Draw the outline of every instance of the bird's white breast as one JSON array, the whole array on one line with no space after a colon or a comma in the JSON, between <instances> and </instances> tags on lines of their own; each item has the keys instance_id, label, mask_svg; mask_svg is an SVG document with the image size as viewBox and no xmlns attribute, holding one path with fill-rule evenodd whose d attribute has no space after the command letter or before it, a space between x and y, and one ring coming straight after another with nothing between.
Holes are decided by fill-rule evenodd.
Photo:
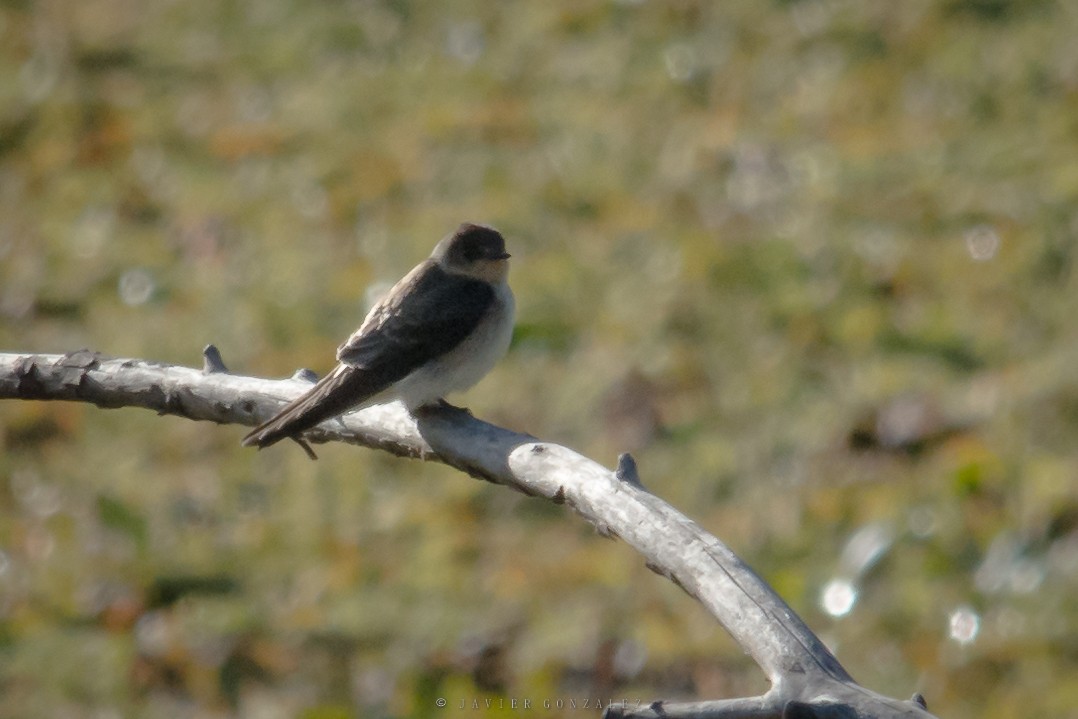
<instances>
[{"instance_id":1,"label":"bird's white breast","mask_svg":"<svg viewBox=\"0 0 1078 719\"><path fill-rule=\"evenodd\" d=\"M435 402L450 393L468 389L481 380L507 351L512 335L515 313L515 300L507 283L503 282L496 285L494 302L474 331L459 344L446 354L425 364L397 383L391 390L392 394L401 399L410 410Z\"/></svg>"}]
</instances>

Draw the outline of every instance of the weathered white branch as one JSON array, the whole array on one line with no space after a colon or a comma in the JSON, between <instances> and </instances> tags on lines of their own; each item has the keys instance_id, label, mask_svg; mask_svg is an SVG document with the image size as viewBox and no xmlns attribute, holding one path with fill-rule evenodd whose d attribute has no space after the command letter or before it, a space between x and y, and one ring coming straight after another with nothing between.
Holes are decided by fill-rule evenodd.
<instances>
[{"instance_id":1,"label":"weathered white branch","mask_svg":"<svg viewBox=\"0 0 1078 719\"><path fill-rule=\"evenodd\" d=\"M645 707L615 705L606 710L609 717L929 717L921 697L899 702L859 687L825 646L775 592L719 540L642 486L632 459L624 454L614 472L567 448L485 423L462 410L440 407L411 416L400 403L372 407L322 424L307 436L311 442L342 441L448 464L474 476L567 505L608 536L618 536L644 556L648 567L671 580L704 605L763 670L773 687L761 697L693 703L656 702ZM0 354L0 399L63 400L84 401L108 408L135 406L198 420L253 425L268 417L279 405L303 392L310 383L298 378L276 381L230 375L215 348L207 346L203 370L138 360L110 359L86 350L65 355Z\"/></svg>"}]
</instances>

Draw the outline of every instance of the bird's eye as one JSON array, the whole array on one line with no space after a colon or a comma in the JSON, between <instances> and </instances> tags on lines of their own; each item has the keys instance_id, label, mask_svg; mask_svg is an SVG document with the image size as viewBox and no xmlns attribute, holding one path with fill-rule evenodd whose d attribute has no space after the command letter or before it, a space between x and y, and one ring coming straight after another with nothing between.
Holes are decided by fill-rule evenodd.
<instances>
[{"instance_id":1,"label":"bird's eye","mask_svg":"<svg viewBox=\"0 0 1078 719\"><path fill-rule=\"evenodd\" d=\"M493 244L478 242L465 245L463 252L465 259L470 262L485 259L490 259L501 255L501 251Z\"/></svg>"}]
</instances>

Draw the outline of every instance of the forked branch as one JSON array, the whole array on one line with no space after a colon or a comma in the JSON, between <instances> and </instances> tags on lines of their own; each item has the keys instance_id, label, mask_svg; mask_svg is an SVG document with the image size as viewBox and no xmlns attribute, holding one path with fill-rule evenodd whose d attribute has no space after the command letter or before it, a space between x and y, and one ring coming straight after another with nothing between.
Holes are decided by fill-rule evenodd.
<instances>
[{"instance_id":1,"label":"forked branch","mask_svg":"<svg viewBox=\"0 0 1078 719\"><path fill-rule=\"evenodd\" d=\"M398 403L371 407L324 423L306 436L311 443L341 441L446 464L483 479L564 504L596 526L602 534L619 537L643 555L649 568L674 582L707 608L739 645L759 664L771 683L771 690L759 697L687 703L655 702L647 706L611 706L606 710L609 717L930 717L920 696L901 702L861 688L791 608L722 542L643 487L631 457L623 454L614 472L565 447L501 428L449 407L431 408L413 417ZM215 348L209 346L202 370L132 359L112 359L85 350L65 355L0 354L0 399L85 401L107 408L135 406L197 420L253 426L309 387L309 377L273 381L229 374Z\"/></svg>"}]
</instances>

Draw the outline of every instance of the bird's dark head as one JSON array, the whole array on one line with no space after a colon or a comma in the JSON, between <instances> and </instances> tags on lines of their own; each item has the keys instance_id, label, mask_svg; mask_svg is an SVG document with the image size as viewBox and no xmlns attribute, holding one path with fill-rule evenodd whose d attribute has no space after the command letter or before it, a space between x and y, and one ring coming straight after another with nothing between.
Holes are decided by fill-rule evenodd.
<instances>
[{"instance_id":1,"label":"bird's dark head","mask_svg":"<svg viewBox=\"0 0 1078 719\"><path fill-rule=\"evenodd\" d=\"M496 230L487 226L468 223L463 223L456 232L440 241L432 254L432 258L447 272L464 275L491 282L503 281L508 271L508 260L510 256L506 251L504 237Z\"/></svg>"}]
</instances>

